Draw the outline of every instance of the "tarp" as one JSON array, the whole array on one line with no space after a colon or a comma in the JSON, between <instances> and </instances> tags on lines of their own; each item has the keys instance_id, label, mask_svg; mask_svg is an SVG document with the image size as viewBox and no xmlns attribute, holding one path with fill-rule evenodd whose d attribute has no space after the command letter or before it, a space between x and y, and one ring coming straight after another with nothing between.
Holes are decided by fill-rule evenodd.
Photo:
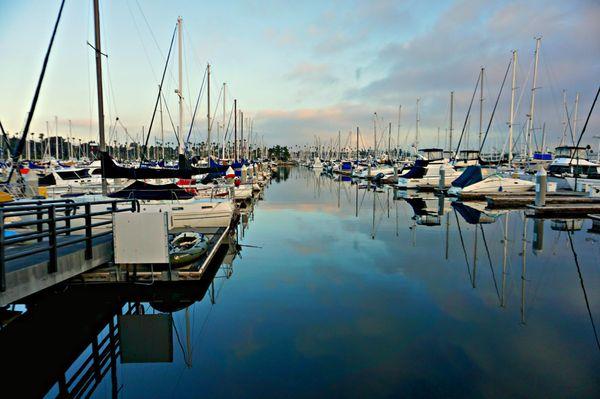
<instances>
[{"instance_id":1,"label":"tarp","mask_svg":"<svg viewBox=\"0 0 600 399\"><path fill-rule=\"evenodd\" d=\"M116 192L107 195L112 198L134 199L145 200L181 200L193 198L193 194L189 193L183 188L180 187L175 184L153 185L140 181L136 181L125 188Z\"/></svg>"},{"instance_id":2,"label":"tarp","mask_svg":"<svg viewBox=\"0 0 600 399\"><path fill-rule=\"evenodd\" d=\"M481 166L477 165L471 165L466 168L461 175L454 180L451 184L452 186L457 187L463 188L470 185L478 182L483 179L481 168Z\"/></svg>"},{"instance_id":3,"label":"tarp","mask_svg":"<svg viewBox=\"0 0 600 399\"><path fill-rule=\"evenodd\" d=\"M413 178L411 179L421 178L425 176L427 170L426 167L428 163L426 160L417 160L413 166L409 169L409 171L404 174L399 176L401 178Z\"/></svg>"}]
</instances>

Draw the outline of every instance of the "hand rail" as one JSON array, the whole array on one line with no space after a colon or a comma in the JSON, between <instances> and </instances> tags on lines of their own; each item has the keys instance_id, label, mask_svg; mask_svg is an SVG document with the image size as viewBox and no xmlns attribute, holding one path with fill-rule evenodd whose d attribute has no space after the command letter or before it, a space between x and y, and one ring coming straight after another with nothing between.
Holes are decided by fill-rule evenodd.
<instances>
[{"instance_id":1,"label":"hand rail","mask_svg":"<svg viewBox=\"0 0 600 399\"><path fill-rule=\"evenodd\" d=\"M107 235L107 231L94 232L95 227L112 225L112 219L93 220L95 217L123 212L140 212L140 205L138 200L126 199L118 199L84 202L79 203L69 200L28 201L0 204L0 292L4 292L6 288L6 262L28 256L32 254L48 252L48 273L56 273L58 265L58 249L76 243L85 242L85 259L92 259L93 239ZM23 246L23 251L13 250L7 254L7 247L13 249L32 241L39 243L37 248ZM19 231L10 236L6 236L6 232L9 228L13 233L15 228L30 228L23 231ZM83 236L75 237L70 234L84 230ZM13 222L5 223L6 218L21 219ZM104 210L91 209L104 205L109 205ZM77 223L73 227L71 222L83 219L83 224ZM40 244L46 239L47 245Z\"/></svg>"}]
</instances>

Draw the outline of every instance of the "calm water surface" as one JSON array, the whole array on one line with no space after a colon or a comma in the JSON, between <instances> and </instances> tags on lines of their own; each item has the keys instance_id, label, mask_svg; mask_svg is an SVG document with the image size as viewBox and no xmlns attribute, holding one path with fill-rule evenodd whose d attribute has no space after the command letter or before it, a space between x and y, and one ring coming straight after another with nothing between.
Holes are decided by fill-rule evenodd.
<instances>
[{"instance_id":1,"label":"calm water surface","mask_svg":"<svg viewBox=\"0 0 600 399\"><path fill-rule=\"evenodd\" d=\"M430 194L401 193L385 187L375 192L295 167L273 182L239 231L240 253L230 251L220 269L210 272L216 276L190 288L171 288L153 291L154 301L149 301L146 294L118 293L90 288L69 290L55 299L60 304L37 308L39 320L23 327L25 336L40 338L39 324L61 331L53 339L61 343L40 359L30 359L30 384L46 387L47 397L57 396L60 386L46 370L62 368L68 381L93 353L93 342L110 333L110 319L117 325L117 312L172 315L170 338L160 342L147 338L156 352L172 349L172 362L128 363L116 355L116 366L97 376L93 398L202 397L509 397L600 397L600 350L593 322L600 323L600 235L593 232L591 220L524 220L522 211L483 214L475 208L453 205Z\"/></svg>"}]
</instances>

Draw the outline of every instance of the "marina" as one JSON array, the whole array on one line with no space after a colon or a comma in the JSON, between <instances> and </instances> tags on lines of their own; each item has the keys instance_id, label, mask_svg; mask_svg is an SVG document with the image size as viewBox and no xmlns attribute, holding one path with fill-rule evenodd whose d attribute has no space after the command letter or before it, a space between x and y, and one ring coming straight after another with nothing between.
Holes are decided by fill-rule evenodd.
<instances>
[{"instance_id":1,"label":"marina","mask_svg":"<svg viewBox=\"0 0 600 399\"><path fill-rule=\"evenodd\" d=\"M451 1L420 6L377 1L352 4L209 4L95 0L84 2L54 0L42 3L0 4L0 25L8 27L0 40L9 57L0 67L1 92L19 96L0 96L0 310L1 396L9 398L247 398L388 398L393 397L600 398L600 149L597 68L596 4L519 5L529 24L517 19L514 4ZM16 41L16 22L27 16L29 29ZM396 29L399 19L408 20L406 31ZM553 9L539 18L535 7Z\"/></svg>"}]
</instances>

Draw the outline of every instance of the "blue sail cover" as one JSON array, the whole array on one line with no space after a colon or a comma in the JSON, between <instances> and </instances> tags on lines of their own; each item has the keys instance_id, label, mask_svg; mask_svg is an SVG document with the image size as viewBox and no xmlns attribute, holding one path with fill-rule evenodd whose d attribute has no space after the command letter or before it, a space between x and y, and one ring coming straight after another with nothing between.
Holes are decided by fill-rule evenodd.
<instances>
[{"instance_id":1,"label":"blue sail cover","mask_svg":"<svg viewBox=\"0 0 600 399\"><path fill-rule=\"evenodd\" d=\"M415 178L413 179L423 178L425 175L427 170L426 167L428 163L426 160L416 160L414 165L404 174L399 176L399 178Z\"/></svg>"},{"instance_id":2,"label":"blue sail cover","mask_svg":"<svg viewBox=\"0 0 600 399\"><path fill-rule=\"evenodd\" d=\"M481 170L481 166L477 165L472 165L467 167L459 177L454 180L451 184L452 186L457 187L463 188L470 185L478 182L482 180L483 178Z\"/></svg>"},{"instance_id":3,"label":"blue sail cover","mask_svg":"<svg viewBox=\"0 0 600 399\"><path fill-rule=\"evenodd\" d=\"M344 161L343 163L342 161L342 170L346 170L347 171L352 170L352 162L348 161Z\"/></svg>"}]
</instances>

